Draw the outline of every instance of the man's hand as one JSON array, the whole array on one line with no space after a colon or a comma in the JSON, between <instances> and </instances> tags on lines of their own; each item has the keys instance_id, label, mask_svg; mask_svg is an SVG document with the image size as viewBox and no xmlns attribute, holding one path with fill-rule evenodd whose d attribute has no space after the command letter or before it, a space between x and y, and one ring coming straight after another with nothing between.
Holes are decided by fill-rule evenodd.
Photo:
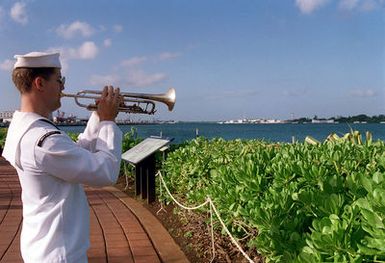
<instances>
[{"instance_id":1,"label":"man's hand","mask_svg":"<svg viewBox=\"0 0 385 263\"><path fill-rule=\"evenodd\" d=\"M119 88L115 88L115 89L111 86L105 86L102 93L101 97L97 102L97 110L96 110L99 117L100 121L115 121L115 119L118 113L119 105L121 103L122 99L120 95L120 90Z\"/></svg>"}]
</instances>

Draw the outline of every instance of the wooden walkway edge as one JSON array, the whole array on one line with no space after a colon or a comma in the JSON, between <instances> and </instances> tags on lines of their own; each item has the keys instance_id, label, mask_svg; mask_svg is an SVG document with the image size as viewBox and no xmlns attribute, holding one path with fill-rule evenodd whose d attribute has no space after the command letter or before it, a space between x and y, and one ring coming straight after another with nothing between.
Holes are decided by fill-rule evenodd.
<instances>
[{"instance_id":1,"label":"wooden walkway edge","mask_svg":"<svg viewBox=\"0 0 385 263\"><path fill-rule=\"evenodd\" d=\"M90 236L91 246L88 252L89 263L124 263L128 262L157 263L163 262L170 263L189 262L182 251L159 221L140 203L114 187L97 188L85 187L90 206ZM21 189L16 171L4 159L0 157L0 262L13 263L23 262L20 253L20 235L22 219Z\"/></svg>"}]
</instances>

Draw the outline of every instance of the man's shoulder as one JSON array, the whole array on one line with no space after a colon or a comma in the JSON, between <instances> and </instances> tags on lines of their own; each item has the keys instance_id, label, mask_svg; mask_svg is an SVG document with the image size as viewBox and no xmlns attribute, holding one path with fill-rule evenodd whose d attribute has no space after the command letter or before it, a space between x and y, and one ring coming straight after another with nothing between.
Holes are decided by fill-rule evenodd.
<instances>
[{"instance_id":1,"label":"man's shoulder","mask_svg":"<svg viewBox=\"0 0 385 263\"><path fill-rule=\"evenodd\" d=\"M39 119L34 122L24 136L24 139L28 140L34 143L34 145L41 146L46 139L53 135L58 135L63 133L52 123L45 119Z\"/></svg>"}]
</instances>

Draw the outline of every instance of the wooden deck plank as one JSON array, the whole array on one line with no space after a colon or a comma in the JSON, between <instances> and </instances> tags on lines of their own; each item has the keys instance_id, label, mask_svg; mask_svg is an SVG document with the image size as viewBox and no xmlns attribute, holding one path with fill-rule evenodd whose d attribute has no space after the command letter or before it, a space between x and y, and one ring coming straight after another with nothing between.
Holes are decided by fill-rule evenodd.
<instances>
[{"instance_id":1,"label":"wooden deck plank","mask_svg":"<svg viewBox=\"0 0 385 263\"><path fill-rule=\"evenodd\" d=\"M150 238L139 221L126 205L124 205L120 199L103 188L98 189L90 187L85 187L90 206L90 240L91 246L87 253L90 263L135 262L157 263L161 262ZM17 263L22 262L20 251L20 235L22 218L21 190L16 171L2 158L0 158L0 257L0 262L13 262Z\"/></svg>"},{"instance_id":2,"label":"wooden deck plank","mask_svg":"<svg viewBox=\"0 0 385 263\"><path fill-rule=\"evenodd\" d=\"M120 200L110 193L102 188L98 189L90 187L86 187L86 192L90 206L90 248L87 253L90 263L133 262L144 262L140 256L137 260L134 255L150 255L145 262L160 262L159 258L154 247L145 247L142 249L138 249L134 242L135 254L132 253L131 244L128 235L130 227L134 231L138 231L144 235L147 239L148 244L152 244L139 222L128 208L123 205L119 205ZM2 158L0 158L0 258L0 262L23 262L20 253L20 235L22 218L21 190L16 171ZM117 211L121 209L126 211Z\"/></svg>"}]
</instances>

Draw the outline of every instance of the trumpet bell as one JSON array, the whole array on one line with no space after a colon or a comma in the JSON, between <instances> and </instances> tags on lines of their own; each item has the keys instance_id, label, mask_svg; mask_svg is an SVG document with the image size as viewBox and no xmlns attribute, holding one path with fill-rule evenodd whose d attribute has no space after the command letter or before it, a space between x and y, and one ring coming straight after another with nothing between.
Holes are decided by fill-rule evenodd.
<instances>
[{"instance_id":1,"label":"trumpet bell","mask_svg":"<svg viewBox=\"0 0 385 263\"><path fill-rule=\"evenodd\" d=\"M174 88L170 88L165 94L158 94L146 96L142 96L145 97L147 97L147 99L156 101L161 102L167 105L169 111L172 111L174 107L176 99L176 92ZM144 95L148 95L146 94L141 94Z\"/></svg>"}]
</instances>

